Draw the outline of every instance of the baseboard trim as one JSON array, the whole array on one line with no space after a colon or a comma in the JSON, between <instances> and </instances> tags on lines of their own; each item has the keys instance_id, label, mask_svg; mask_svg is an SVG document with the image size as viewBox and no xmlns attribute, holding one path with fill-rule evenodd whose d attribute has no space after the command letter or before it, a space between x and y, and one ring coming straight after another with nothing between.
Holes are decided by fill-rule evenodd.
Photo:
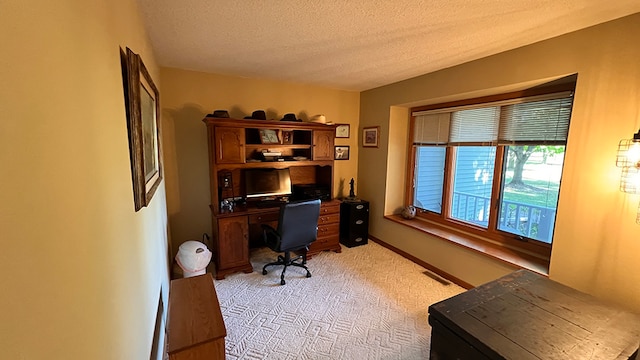
<instances>
[{"instance_id":1,"label":"baseboard trim","mask_svg":"<svg viewBox=\"0 0 640 360\"><path fill-rule=\"evenodd\" d=\"M450 281L466 289L470 289L474 288L474 286L424 261L410 254L387 243L373 236L369 235L369 239L386 248L415 263L425 268L441 277Z\"/></svg>"}]
</instances>

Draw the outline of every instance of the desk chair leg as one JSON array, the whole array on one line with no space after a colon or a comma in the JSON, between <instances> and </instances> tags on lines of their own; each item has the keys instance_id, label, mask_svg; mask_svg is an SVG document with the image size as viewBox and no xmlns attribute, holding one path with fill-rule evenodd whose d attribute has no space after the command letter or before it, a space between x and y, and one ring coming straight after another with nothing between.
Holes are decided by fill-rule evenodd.
<instances>
[{"instance_id":1,"label":"desk chair leg","mask_svg":"<svg viewBox=\"0 0 640 360\"><path fill-rule=\"evenodd\" d=\"M279 259L275 262L272 262L267 264L263 266L263 272L262 270L263 275L266 275L268 273L266 269L268 266L279 265L283 265L285 264L284 259L283 257L279 255L278 258Z\"/></svg>"},{"instance_id":2,"label":"desk chair leg","mask_svg":"<svg viewBox=\"0 0 640 360\"><path fill-rule=\"evenodd\" d=\"M312 276L308 268L305 266L306 262L306 251L303 256L302 254L293 259L291 259L289 252L286 252L284 257L278 255L278 261L269 263L263 266L262 274L265 275L268 273L266 269L268 266L277 265L283 265L284 267L281 274L281 285L285 285L286 283L284 279L285 274L287 266L295 266L303 268L306 270L306 277L308 278ZM295 260L303 259L302 264L296 263L295 264Z\"/></svg>"},{"instance_id":3,"label":"desk chair leg","mask_svg":"<svg viewBox=\"0 0 640 360\"><path fill-rule=\"evenodd\" d=\"M311 274L307 267L304 265L296 263L292 263L289 265L293 266L297 266L298 267L303 268L307 271L306 276L307 278L311 277Z\"/></svg>"},{"instance_id":4,"label":"desk chair leg","mask_svg":"<svg viewBox=\"0 0 640 360\"><path fill-rule=\"evenodd\" d=\"M287 268L287 266L286 264L283 268L281 275L281 285L285 285L286 283L284 279L285 272Z\"/></svg>"}]
</instances>

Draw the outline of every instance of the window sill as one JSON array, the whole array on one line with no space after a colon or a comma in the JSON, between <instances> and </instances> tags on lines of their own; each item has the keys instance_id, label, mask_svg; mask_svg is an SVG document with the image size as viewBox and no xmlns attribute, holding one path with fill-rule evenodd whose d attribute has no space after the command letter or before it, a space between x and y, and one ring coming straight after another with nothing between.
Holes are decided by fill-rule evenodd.
<instances>
[{"instance_id":1,"label":"window sill","mask_svg":"<svg viewBox=\"0 0 640 360\"><path fill-rule=\"evenodd\" d=\"M410 220L405 219L399 215L386 215L384 218L450 242L456 245L476 252L516 267L529 270L548 277L549 265L549 261L532 255L475 238L473 236L439 226L418 218Z\"/></svg>"}]
</instances>

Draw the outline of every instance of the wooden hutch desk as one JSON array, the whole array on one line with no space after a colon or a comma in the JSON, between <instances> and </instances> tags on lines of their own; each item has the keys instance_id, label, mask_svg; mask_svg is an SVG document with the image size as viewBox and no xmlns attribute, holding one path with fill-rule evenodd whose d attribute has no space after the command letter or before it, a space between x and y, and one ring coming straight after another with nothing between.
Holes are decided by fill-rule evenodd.
<instances>
[{"instance_id":1,"label":"wooden hutch desk","mask_svg":"<svg viewBox=\"0 0 640 360\"><path fill-rule=\"evenodd\" d=\"M221 209L221 200L226 199L243 197L247 194L244 185L244 169L289 169L292 185L312 185L327 188L331 197L333 193L333 178L335 125L301 122L220 118L207 117L202 121L206 123L208 135L211 203L213 238L213 248L217 280L235 272L252 272L253 268L249 260L249 245L260 241L262 223L277 226L279 208L236 207L231 211ZM309 256L324 250L342 251L339 242L340 204L337 200L322 201L318 232L318 240L310 246ZM263 143L260 130L269 130L277 135L277 143ZM283 161L263 161L262 151L279 152Z\"/></svg>"}]
</instances>

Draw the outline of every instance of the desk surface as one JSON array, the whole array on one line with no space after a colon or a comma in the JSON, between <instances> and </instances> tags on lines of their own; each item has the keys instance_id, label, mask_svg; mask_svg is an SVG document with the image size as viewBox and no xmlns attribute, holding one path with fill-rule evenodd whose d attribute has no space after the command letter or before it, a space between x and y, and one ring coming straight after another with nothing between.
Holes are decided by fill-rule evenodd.
<instances>
[{"instance_id":1,"label":"desk surface","mask_svg":"<svg viewBox=\"0 0 640 360\"><path fill-rule=\"evenodd\" d=\"M253 215L269 213L279 212L280 208L278 207L269 207L261 208L254 206L248 206L239 206L235 207L233 211L218 211L214 210L212 206L210 206L213 214L216 218L222 218L238 216ZM322 205L337 205L342 202L333 198L332 200L328 200L322 201Z\"/></svg>"},{"instance_id":2,"label":"desk surface","mask_svg":"<svg viewBox=\"0 0 640 360\"><path fill-rule=\"evenodd\" d=\"M491 359L633 359L638 349L640 340L640 316L604 304L593 297L526 270L520 270L494 281L430 306L429 311L429 322L439 322L450 331Z\"/></svg>"}]
</instances>

